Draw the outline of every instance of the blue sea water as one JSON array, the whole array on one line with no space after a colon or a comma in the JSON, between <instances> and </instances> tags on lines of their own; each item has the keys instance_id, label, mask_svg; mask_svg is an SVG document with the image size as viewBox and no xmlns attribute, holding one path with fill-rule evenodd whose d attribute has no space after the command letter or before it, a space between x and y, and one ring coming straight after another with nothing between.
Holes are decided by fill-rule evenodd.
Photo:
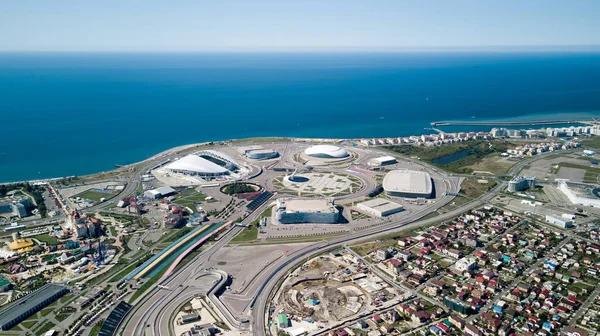
<instances>
[{"instance_id":1,"label":"blue sea water","mask_svg":"<svg viewBox=\"0 0 600 336\"><path fill-rule=\"evenodd\" d=\"M195 142L266 136L319 137L341 138L399 136L428 133L429 122L442 120L527 118L532 119L600 116L600 53L409 53L296 53L166 54L0 53L0 182L86 174L112 169L115 165L135 162L172 147Z\"/></svg>"}]
</instances>

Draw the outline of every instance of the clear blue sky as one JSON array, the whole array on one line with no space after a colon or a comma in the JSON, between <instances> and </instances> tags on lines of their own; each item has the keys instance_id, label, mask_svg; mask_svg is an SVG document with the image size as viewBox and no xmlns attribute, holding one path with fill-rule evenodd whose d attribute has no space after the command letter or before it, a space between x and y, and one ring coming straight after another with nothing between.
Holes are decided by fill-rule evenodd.
<instances>
[{"instance_id":1,"label":"clear blue sky","mask_svg":"<svg viewBox=\"0 0 600 336\"><path fill-rule=\"evenodd\" d=\"M174 51L271 50L357 49L370 50L437 47L552 46L600 46L600 0L330 0L194 0L168 1L146 0L130 1L122 0L77 1L61 0L7 0L0 7L0 51L78 50L83 51Z\"/></svg>"}]
</instances>

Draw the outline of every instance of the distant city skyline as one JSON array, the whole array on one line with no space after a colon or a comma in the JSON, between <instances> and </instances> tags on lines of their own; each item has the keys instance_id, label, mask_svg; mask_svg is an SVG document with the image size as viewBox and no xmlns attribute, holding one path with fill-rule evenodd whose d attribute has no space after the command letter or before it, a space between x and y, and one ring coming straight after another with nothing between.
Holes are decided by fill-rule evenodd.
<instances>
[{"instance_id":1,"label":"distant city skyline","mask_svg":"<svg viewBox=\"0 0 600 336\"><path fill-rule=\"evenodd\" d=\"M600 10L600 1L582 0L572 2L532 0L485 1L469 0L420 2L391 0L357 1L350 0L308 1L277 1L271 0L241 1L237 0L201 1L182 0L176 3L154 0L125 2L110 0L100 2L50 1L40 2L25 1L4 3L0 16L0 51L82 51L103 52L126 51L157 51L161 52L184 51L388 51L415 50L534 50L597 49L600 44L600 21L596 19Z\"/></svg>"}]
</instances>

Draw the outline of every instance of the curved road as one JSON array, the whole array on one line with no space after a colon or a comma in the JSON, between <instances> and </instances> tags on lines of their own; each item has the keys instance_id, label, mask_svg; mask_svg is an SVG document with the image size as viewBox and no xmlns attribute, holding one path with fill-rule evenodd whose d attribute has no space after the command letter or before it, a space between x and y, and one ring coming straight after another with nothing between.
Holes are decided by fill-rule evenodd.
<instances>
[{"instance_id":1,"label":"curved road","mask_svg":"<svg viewBox=\"0 0 600 336\"><path fill-rule=\"evenodd\" d=\"M326 241L318 242L289 254L271 265L260 274L257 278L261 283L246 308L252 315L253 335L263 335L267 333L265 316L269 303L269 297L279 281L283 277L301 260L317 253L384 233L398 231L429 224L439 221L452 218L462 213L485 203L494 197L506 186L507 182L499 181L498 185L484 196L463 206L433 218L421 220L420 219L446 205L453 200L454 196L445 196L438 200L435 206L416 213L409 217L399 221L386 223ZM167 279L160 281L162 285L168 286L171 290L160 290L155 288L139 299L122 328L125 335L169 335L169 326L164 326L170 319L165 319L166 314L175 302L188 299L193 296L196 291L185 286L189 281L194 279L206 261L220 248L229 242L242 228L234 227L216 243L200 254L193 260ZM512 175L518 172L526 165L546 155L539 155L531 159L519 162L511 168L508 174ZM459 192L458 178L450 178L445 179L450 185L449 192ZM239 326L239 321L231 321L227 312L223 314L233 326ZM419 161L419 164L439 173L438 169ZM262 213L263 206L254 213ZM248 216L248 222L255 216Z\"/></svg>"}]
</instances>

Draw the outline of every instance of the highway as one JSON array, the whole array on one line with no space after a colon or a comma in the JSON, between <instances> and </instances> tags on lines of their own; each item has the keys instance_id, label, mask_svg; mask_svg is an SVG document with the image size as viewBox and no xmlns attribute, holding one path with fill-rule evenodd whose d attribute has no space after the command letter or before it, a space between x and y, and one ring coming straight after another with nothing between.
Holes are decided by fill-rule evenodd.
<instances>
[{"instance_id":1,"label":"highway","mask_svg":"<svg viewBox=\"0 0 600 336\"><path fill-rule=\"evenodd\" d=\"M209 247L188 263L175 272L169 277L156 284L166 286L171 290L162 290L155 287L137 300L128 320L124 325L124 335L169 335L168 331L171 312L166 307L172 308L192 298L197 294L206 294L206 290L194 287L193 282L204 272L203 265L221 248L230 242L239 232L246 228L235 226L228 231L214 244ZM244 220L241 224L249 224L269 206L270 202L266 202ZM240 322L229 317L228 322L236 326ZM221 313L226 319L230 315Z\"/></svg>"},{"instance_id":2,"label":"highway","mask_svg":"<svg viewBox=\"0 0 600 336\"><path fill-rule=\"evenodd\" d=\"M453 218L471 209L482 205L486 203L506 187L506 182L500 180L496 187L480 198L441 215L432 218L422 219L426 216L451 202L455 196L444 196L436 202L434 206L412 215L399 221L389 222L328 240L317 242L288 254L265 269L255 279L258 287L244 311L249 312L251 316L253 335L265 335L267 331L265 317L269 302L270 293L275 289L280 279L297 266L300 261L315 254L373 237L385 233L390 233L426 225ZM194 281L202 271L203 266L217 250L226 245L242 228L234 227L224 235L214 244L201 253L193 260L181 268L168 278L161 281L160 285L168 286L171 290L162 290L155 287L137 300L134 308L122 325L122 335L169 335L171 309L175 309L180 304L190 299L195 295L206 290L200 290L188 284ZM519 162L509 170L509 174L514 175L532 161L543 158L543 154L530 159ZM459 192L461 178L445 178L450 185L448 192ZM240 322L226 311L220 314L234 327L240 326ZM250 223L256 215L247 217L244 223ZM266 204L253 213L261 214ZM425 164L424 166L437 172L436 168Z\"/></svg>"},{"instance_id":3,"label":"highway","mask_svg":"<svg viewBox=\"0 0 600 336\"><path fill-rule=\"evenodd\" d=\"M287 259L281 261L277 271L272 274L270 274L255 296L255 301L252 310L253 335L268 335L266 315L269 305L270 295L273 291L281 279L297 266L298 262L310 255L316 254L331 249L362 240L379 234L399 231L430 224L440 221L453 218L473 208L483 205L494 197L506 187L507 183L500 180L496 187L482 197L478 199L446 213L429 219L419 220L426 215L415 214L415 218L406 219L400 222L395 222L378 226L327 241L315 244L289 255ZM533 161L543 158L546 155L540 155L528 160L523 160L519 162L509 170L508 175L512 175L516 174L525 166ZM451 184L450 192L458 192L459 188L458 184ZM443 206L449 202L449 200L445 202L437 201ZM432 212L438 209L432 209Z\"/></svg>"}]
</instances>

